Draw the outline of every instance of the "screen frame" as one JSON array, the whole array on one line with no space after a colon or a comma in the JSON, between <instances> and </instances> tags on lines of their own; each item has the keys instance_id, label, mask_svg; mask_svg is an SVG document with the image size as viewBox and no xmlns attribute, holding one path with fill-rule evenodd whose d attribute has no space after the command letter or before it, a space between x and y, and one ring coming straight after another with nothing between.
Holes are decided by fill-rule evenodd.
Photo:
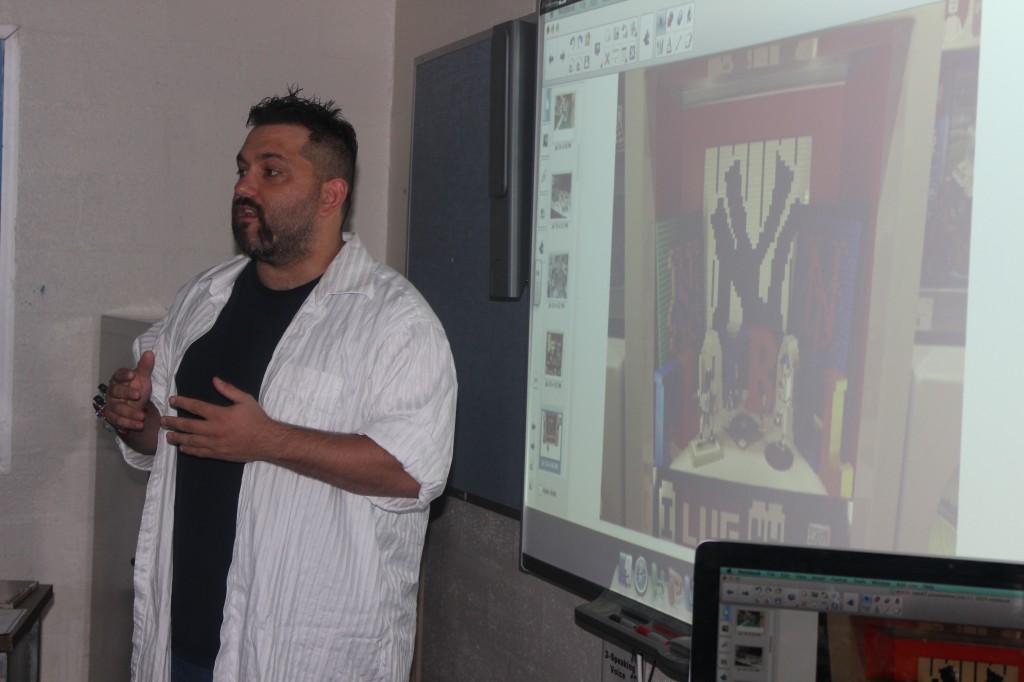
<instances>
[{"instance_id":1,"label":"screen frame","mask_svg":"<svg viewBox=\"0 0 1024 682\"><path fill-rule=\"evenodd\" d=\"M903 438L891 438L889 443L882 443L873 426L861 423L857 428L865 456L864 466L858 470L855 488L858 492L848 540L852 546L880 549L895 546L898 514L897 499L902 481L892 475L887 456L895 448L902 448ZM548 563L542 551L532 555L527 552L527 519L531 513L546 513L530 504L528 496L524 494L521 564L523 570L537 573L542 577L564 585L573 592L590 597L608 588ZM872 418L882 422L903 424L897 429L901 433L907 422L907 406L901 402L908 387L901 384L895 391L880 390L876 379L871 386L861 385L861 401L868 395L878 396L877 404L872 407ZM885 236L889 248L881 270L899 270L891 265L919 246L914 238L902 233L884 234L877 232L875 238ZM893 305L870 300L878 292L869 291L860 295L867 298L864 325L868 330L876 329L892 313ZM912 343L897 349L886 347L858 360L862 366L872 362L876 375L878 366L886 364L910 352ZM907 317L898 321L903 336L913 339L913 319ZM538 116L542 92L546 85L539 65L537 82ZM909 0L904 10L933 3L926 0ZM538 60L544 64L544 38L537 41ZM553 10L563 10L576 2L554 2L550 3ZM584 532L603 535L600 529L579 525ZM861 491L876 493L880 500L868 499L859 495ZM877 13L878 17L894 14L895 9ZM651 511L657 515L657 493ZM543 17L539 17L539 27L543 37ZM775 39L766 36L757 46ZM537 226L535 222L532 235L537 238ZM531 338L535 320L531 317ZM691 558L685 558L682 563L690 564ZM536 171L533 182L539 182Z\"/></svg>"}]
</instances>

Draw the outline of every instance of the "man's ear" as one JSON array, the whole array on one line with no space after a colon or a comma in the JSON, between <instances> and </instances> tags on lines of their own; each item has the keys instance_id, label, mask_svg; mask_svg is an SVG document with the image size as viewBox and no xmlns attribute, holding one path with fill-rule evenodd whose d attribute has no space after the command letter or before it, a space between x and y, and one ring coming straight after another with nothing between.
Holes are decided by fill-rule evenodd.
<instances>
[{"instance_id":1,"label":"man's ear","mask_svg":"<svg viewBox=\"0 0 1024 682\"><path fill-rule=\"evenodd\" d=\"M349 185L343 178L334 178L324 182L321 187L320 204L320 213L325 216L340 210L348 196L350 190Z\"/></svg>"}]
</instances>

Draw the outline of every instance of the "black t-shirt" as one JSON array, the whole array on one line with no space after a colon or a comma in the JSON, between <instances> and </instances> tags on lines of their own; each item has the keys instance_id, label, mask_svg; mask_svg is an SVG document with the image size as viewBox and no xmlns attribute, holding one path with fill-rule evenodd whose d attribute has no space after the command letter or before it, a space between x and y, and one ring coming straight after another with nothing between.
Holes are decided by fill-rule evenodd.
<instances>
[{"instance_id":1,"label":"black t-shirt","mask_svg":"<svg viewBox=\"0 0 1024 682\"><path fill-rule=\"evenodd\" d=\"M196 665L212 668L220 645L219 635L226 592L226 580L234 544L238 498L243 468L242 464L187 455L177 452L173 545L173 572L171 610L172 652ZM235 282L231 295L212 328L187 349L176 375L176 394L224 406L231 404L212 385L214 375L258 398L267 366L286 328L319 279L286 291L271 290L260 283L252 261ZM195 417L186 411L179 411L179 416Z\"/></svg>"}]
</instances>

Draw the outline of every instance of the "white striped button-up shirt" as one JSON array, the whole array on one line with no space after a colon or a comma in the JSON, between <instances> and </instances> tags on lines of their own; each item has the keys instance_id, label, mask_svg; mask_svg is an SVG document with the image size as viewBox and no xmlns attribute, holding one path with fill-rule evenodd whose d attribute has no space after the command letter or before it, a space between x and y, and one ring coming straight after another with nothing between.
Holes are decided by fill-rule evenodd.
<instances>
[{"instance_id":1,"label":"white striped button-up shirt","mask_svg":"<svg viewBox=\"0 0 1024 682\"><path fill-rule=\"evenodd\" d=\"M236 535L214 677L216 682L245 681L407 680L409 675L415 630L416 588L429 504L443 489L451 460L457 384L450 350L441 325L417 291L394 271L374 261L354 235L346 235L346 244L287 328L267 369L258 401L269 416L279 421L332 432L365 434L399 460L421 487L418 500L359 496L266 462L246 463L239 495ZM128 463L151 470L136 554L132 679L155 682L169 679L171 559L176 451L161 437L155 457L125 449ZM136 360L145 349L155 351L152 402L164 415L175 392L174 377L186 348L213 325L247 259L239 256L203 273L180 290L166 318L135 341Z\"/></svg>"}]
</instances>

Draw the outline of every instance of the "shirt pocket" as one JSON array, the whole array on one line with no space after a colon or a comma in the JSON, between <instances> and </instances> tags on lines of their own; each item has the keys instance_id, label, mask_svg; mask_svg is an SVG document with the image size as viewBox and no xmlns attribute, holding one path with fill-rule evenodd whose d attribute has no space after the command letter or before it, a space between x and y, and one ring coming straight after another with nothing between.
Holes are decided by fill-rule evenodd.
<instances>
[{"instance_id":1,"label":"shirt pocket","mask_svg":"<svg viewBox=\"0 0 1024 682\"><path fill-rule=\"evenodd\" d=\"M345 397L344 382L341 378L319 370L290 363L284 363L275 369L268 371L261 394L261 403L268 415L277 420L304 427L337 432L347 432L354 426L348 423L355 411L345 401L351 401L351 396Z\"/></svg>"}]
</instances>

